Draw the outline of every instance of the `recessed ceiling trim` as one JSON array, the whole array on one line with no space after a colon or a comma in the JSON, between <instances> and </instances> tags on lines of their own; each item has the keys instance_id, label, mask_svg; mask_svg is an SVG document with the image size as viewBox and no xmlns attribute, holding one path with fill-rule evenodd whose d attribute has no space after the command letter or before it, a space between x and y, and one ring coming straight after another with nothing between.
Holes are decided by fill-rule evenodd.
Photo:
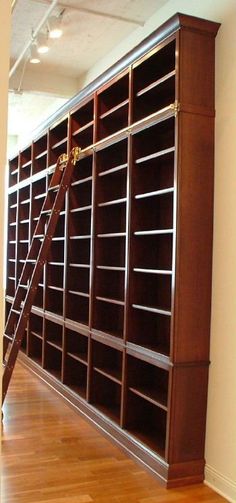
<instances>
[{"instance_id":1,"label":"recessed ceiling trim","mask_svg":"<svg viewBox=\"0 0 236 503\"><path fill-rule=\"evenodd\" d=\"M74 10L78 11L97 16L103 17L120 21L128 23L137 25L138 26L144 26L145 23L129 18L113 14L111 14L91 9L75 6L77 5L70 4L66 4L60 1L58 3L59 8L60 7L69 10ZM50 4L50 0L32 0L33 2L46 4L48 5Z\"/></svg>"}]
</instances>

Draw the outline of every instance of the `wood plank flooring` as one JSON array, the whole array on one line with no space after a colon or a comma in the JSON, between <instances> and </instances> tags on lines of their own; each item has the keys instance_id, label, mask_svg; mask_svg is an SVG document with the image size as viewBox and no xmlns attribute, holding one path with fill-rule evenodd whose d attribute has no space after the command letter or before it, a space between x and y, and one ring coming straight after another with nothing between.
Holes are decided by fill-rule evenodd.
<instances>
[{"instance_id":1,"label":"wood plank flooring","mask_svg":"<svg viewBox=\"0 0 236 503\"><path fill-rule=\"evenodd\" d=\"M2 489L1 503L174 503L222 503L227 501L203 484L182 488L167 490L160 486L157 480L127 456L92 426L85 421L45 384L30 372L18 364L15 370L4 409L2 453Z\"/></svg>"}]
</instances>

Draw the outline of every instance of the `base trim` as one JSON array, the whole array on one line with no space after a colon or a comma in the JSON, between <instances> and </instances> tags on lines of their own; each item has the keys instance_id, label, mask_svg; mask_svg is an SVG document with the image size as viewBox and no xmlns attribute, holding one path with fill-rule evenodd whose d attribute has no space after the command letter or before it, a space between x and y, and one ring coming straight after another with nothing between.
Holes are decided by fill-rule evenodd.
<instances>
[{"instance_id":1,"label":"base trim","mask_svg":"<svg viewBox=\"0 0 236 503\"><path fill-rule=\"evenodd\" d=\"M232 503L236 503L236 483L227 477L226 477L209 465L206 465L205 470L205 478L204 483L225 498Z\"/></svg>"}]
</instances>

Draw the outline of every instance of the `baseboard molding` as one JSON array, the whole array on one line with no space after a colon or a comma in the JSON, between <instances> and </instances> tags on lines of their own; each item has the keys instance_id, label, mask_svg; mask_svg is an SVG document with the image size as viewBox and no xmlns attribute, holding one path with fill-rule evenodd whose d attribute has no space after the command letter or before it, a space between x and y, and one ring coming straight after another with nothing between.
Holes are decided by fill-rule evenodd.
<instances>
[{"instance_id":1,"label":"baseboard molding","mask_svg":"<svg viewBox=\"0 0 236 503\"><path fill-rule=\"evenodd\" d=\"M205 484L212 488L214 490L225 498L232 503L236 503L236 481L232 481L232 480L224 476L216 470L207 464L205 467Z\"/></svg>"}]
</instances>

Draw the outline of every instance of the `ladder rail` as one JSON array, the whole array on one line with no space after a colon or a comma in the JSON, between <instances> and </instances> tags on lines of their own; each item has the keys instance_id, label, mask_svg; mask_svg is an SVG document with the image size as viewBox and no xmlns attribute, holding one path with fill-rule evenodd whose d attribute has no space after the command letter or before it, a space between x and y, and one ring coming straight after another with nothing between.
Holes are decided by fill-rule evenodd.
<instances>
[{"instance_id":1,"label":"ladder rail","mask_svg":"<svg viewBox=\"0 0 236 503\"><path fill-rule=\"evenodd\" d=\"M3 357L5 362L3 374L3 388L2 405L5 399L23 336L25 331L32 306L37 290L44 264L46 263L48 255L66 192L69 186L75 164L79 161L80 147L75 147L67 157L65 153L58 158L55 170L52 177L39 217L21 274L18 283L12 305L7 319L4 336L4 353ZM36 248L35 240L39 240L38 235L42 225L45 227L44 236L40 238L40 243L38 253ZM51 193L55 187L56 192L54 202L51 201ZM22 298L23 294L22 292L26 292L25 299ZM6 359L6 355L10 344L11 346ZM36 251L37 257L33 257ZM47 216L50 217L46 223ZM7 333L10 329L11 334ZM50 206L51 202L51 208L45 206Z\"/></svg>"},{"instance_id":2,"label":"ladder rail","mask_svg":"<svg viewBox=\"0 0 236 503\"><path fill-rule=\"evenodd\" d=\"M30 267L32 259L33 258L36 244L34 240L38 233L42 222L40 218L42 214L45 210L45 207L49 205L50 201L48 192L45 197L38 221L33 235L32 242L27 254L25 261L17 286L14 298L8 317L5 328L5 334L9 336L8 331L12 331L13 326L10 325L15 323L12 319L12 311L20 309L20 305L23 300L22 283L24 286L26 282L28 282L30 275L30 271L32 274L32 266ZM65 154L61 154L58 158L53 176L50 183L49 188L55 185L59 182L62 175L62 169L61 165L65 163L67 158ZM6 351L7 351L10 340L8 340L8 344L4 344L4 350L3 357L5 358ZM38 241L39 247L38 253L42 247ZM46 224L46 220L45 218L44 224ZM26 285L28 289L30 285ZM36 258L35 261L36 264Z\"/></svg>"}]
</instances>

